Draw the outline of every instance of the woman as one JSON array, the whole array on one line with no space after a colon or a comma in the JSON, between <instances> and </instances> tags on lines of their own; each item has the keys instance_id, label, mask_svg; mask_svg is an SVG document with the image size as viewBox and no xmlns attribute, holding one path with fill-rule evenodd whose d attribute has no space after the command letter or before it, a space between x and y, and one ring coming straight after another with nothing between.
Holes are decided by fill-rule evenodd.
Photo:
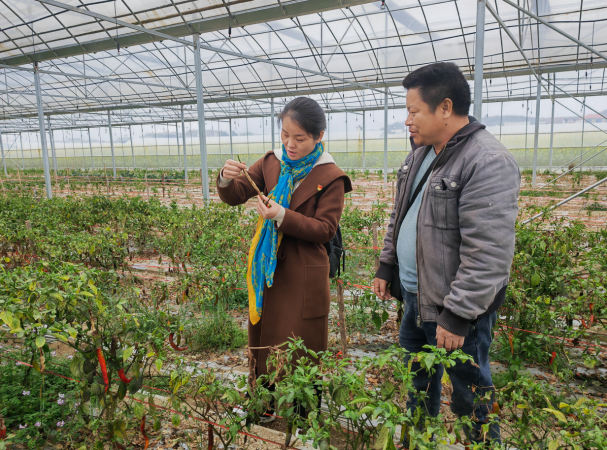
<instances>
[{"instance_id":1,"label":"woman","mask_svg":"<svg viewBox=\"0 0 607 450\"><path fill-rule=\"evenodd\" d=\"M271 151L247 169L245 164L231 160L227 160L217 179L218 192L222 201L233 206L242 204L258 193L241 172L248 169L248 174L263 194L256 199L259 219L249 254L247 280L249 295L249 312L248 341L258 376L269 373L266 361L269 351L266 347L282 344L293 336L302 337L306 347L315 351L327 350L328 318L330 303L329 260L324 246L335 234L343 209L345 193L352 191L351 182L344 172L337 167L331 155L323 149L322 140L326 126L324 111L317 102L309 98L299 97L287 104L280 115L282 148Z\"/></svg>"}]
</instances>

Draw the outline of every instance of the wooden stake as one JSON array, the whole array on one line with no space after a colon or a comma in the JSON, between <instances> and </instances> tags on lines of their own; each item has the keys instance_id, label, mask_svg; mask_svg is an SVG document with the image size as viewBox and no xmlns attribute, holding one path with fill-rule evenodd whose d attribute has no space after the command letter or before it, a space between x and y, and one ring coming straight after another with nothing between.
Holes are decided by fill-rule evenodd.
<instances>
[{"instance_id":1,"label":"wooden stake","mask_svg":"<svg viewBox=\"0 0 607 450\"><path fill-rule=\"evenodd\" d=\"M379 267L380 262L379 259L379 255L377 250L378 244L378 225L375 221L372 226L373 247L374 247L375 269L375 271L377 271Z\"/></svg>"},{"instance_id":2,"label":"wooden stake","mask_svg":"<svg viewBox=\"0 0 607 450\"><path fill-rule=\"evenodd\" d=\"M31 222L29 220L25 220L25 225L27 230L31 230L32 229Z\"/></svg>"},{"instance_id":3,"label":"wooden stake","mask_svg":"<svg viewBox=\"0 0 607 450\"><path fill-rule=\"evenodd\" d=\"M214 444L214 438L213 429L211 425L212 424L208 424L208 450L213 450Z\"/></svg>"},{"instance_id":4,"label":"wooden stake","mask_svg":"<svg viewBox=\"0 0 607 450\"><path fill-rule=\"evenodd\" d=\"M150 196L149 191L149 187L147 179L147 172L145 175L145 181L147 194L147 198L149 201Z\"/></svg>"},{"instance_id":5,"label":"wooden stake","mask_svg":"<svg viewBox=\"0 0 607 450\"><path fill-rule=\"evenodd\" d=\"M337 280L338 305L339 305L338 315L340 324L340 341L341 345L342 357L347 357L347 341L345 312L344 297L344 286L342 280Z\"/></svg>"}]
</instances>

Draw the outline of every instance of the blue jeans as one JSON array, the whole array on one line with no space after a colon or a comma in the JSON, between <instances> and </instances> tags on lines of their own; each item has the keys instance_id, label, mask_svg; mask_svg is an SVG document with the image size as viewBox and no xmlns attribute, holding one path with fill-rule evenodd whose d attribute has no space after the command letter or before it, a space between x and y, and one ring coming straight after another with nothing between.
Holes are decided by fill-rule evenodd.
<instances>
[{"instance_id":1,"label":"blue jeans","mask_svg":"<svg viewBox=\"0 0 607 450\"><path fill-rule=\"evenodd\" d=\"M491 412L494 398L493 392L490 401L481 398L489 391L494 392L489 363L489 350L492 340L492 330L497 318L497 312L479 317L471 326L463 344L462 351L471 356L479 367L475 367L469 362L463 363L459 361L452 367L447 369L453 388L450 406L453 413L459 416L469 416L475 424L468 437L472 442L483 441L481 426ZM404 297L404 313L399 332L399 340L401 347L412 353L428 350L422 347L428 345L436 346L436 332L437 324L433 322L422 322L421 327L417 327L418 309L417 295L408 292L401 286ZM421 370L419 363L413 363L412 370L419 372L413 381L415 390L428 393L422 405L418 405L418 396L411 395L407 404L408 408L424 407L426 415L435 417L439 414L441 397L443 369L442 364L431 377L426 370ZM500 432L499 425L495 424L490 427L490 432L487 438L500 442ZM406 357L405 364L409 363Z\"/></svg>"}]
</instances>

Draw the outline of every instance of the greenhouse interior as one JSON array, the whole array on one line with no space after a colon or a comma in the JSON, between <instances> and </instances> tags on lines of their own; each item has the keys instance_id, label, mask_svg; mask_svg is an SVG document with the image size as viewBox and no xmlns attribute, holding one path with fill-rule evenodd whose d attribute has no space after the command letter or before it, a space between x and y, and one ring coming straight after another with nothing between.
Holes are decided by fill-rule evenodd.
<instances>
[{"instance_id":1,"label":"greenhouse interior","mask_svg":"<svg viewBox=\"0 0 607 450\"><path fill-rule=\"evenodd\" d=\"M603 0L187 0L21 0L0 3L0 449L317 449L326 450L399 449L607 449L607 2ZM389 252L402 257L394 242L408 158L416 151L402 79L419 68L446 62L455 64L469 85L472 115L513 162L521 182L511 205L496 204L502 219L474 251L486 255L499 246L511 253L506 283L499 286L504 297L489 329L490 387L471 380L474 402L464 414L457 406L463 396L454 367L479 365L477 356L431 344L414 352L401 346L407 301L379 295L375 285ZM258 183L269 153L282 154L280 178L289 173L288 200L300 184L286 168L282 110L299 96L312 99L323 109L326 121L321 150L330 155L345 181L341 208L326 238L301 238L287 231L296 213L280 202L273 218L258 211L278 196ZM338 270L329 280L329 310L303 324L324 318L325 342L317 352L294 328L281 342L254 338L255 270L267 276L259 294L269 302L272 283L266 268L256 268L260 240L271 239L277 278L284 275L285 248L300 255L339 236ZM443 178L445 201L427 206L434 218L458 210L439 227L440 269L449 272L447 248L464 253L472 227L465 219L459 178ZM305 317L310 265L304 266L280 298L302 298ZM430 380L422 390L414 382L421 370L438 383L437 415L430 412ZM506 186L495 196L507 197L508 170L491 173L490 184ZM330 182L318 181L315 205L330 198ZM250 167L233 180L224 178L229 163ZM473 201L493 208L493 197L478 190ZM474 255L480 279L494 269ZM416 243L435 224L418 222ZM421 198L421 215L428 192L404 202L408 210ZM480 330L480 314L470 319L471 330ZM458 275L467 271L462 255Z\"/></svg>"}]
</instances>

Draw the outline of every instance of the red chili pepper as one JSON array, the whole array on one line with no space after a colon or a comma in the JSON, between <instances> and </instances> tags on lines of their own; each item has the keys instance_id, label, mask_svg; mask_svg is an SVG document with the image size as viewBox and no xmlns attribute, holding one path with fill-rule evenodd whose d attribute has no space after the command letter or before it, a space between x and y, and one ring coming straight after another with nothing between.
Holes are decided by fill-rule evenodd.
<instances>
[{"instance_id":1,"label":"red chili pepper","mask_svg":"<svg viewBox=\"0 0 607 450\"><path fill-rule=\"evenodd\" d=\"M497 401L494 401L493 404L492 413L495 414L499 414L500 410L500 409L499 405Z\"/></svg>"},{"instance_id":2,"label":"red chili pepper","mask_svg":"<svg viewBox=\"0 0 607 450\"><path fill-rule=\"evenodd\" d=\"M97 355L100 365L103 378L105 387L105 392L107 392L109 385L109 381L107 371L106 362L104 357L102 351L101 347L98 347L96 350Z\"/></svg>"},{"instance_id":3,"label":"red chili pepper","mask_svg":"<svg viewBox=\"0 0 607 450\"><path fill-rule=\"evenodd\" d=\"M592 326L595 320L595 318L594 314L591 314L590 316L590 320L589 325Z\"/></svg>"},{"instance_id":4,"label":"red chili pepper","mask_svg":"<svg viewBox=\"0 0 607 450\"><path fill-rule=\"evenodd\" d=\"M119 369L118 373L120 380L127 384L131 382L132 380L132 378L127 378L124 373L124 369Z\"/></svg>"},{"instance_id":5,"label":"red chili pepper","mask_svg":"<svg viewBox=\"0 0 607 450\"><path fill-rule=\"evenodd\" d=\"M592 314L593 310L594 303L590 302L592 303L589 303L589 309Z\"/></svg>"},{"instance_id":6,"label":"red chili pepper","mask_svg":"<svg viewBox=\"0 0 607 450\"><path fill-rule=\"evenodd\" d=\"M4 420L2 419L0 419L0 441L6 439L7 432L6 428L4 424Z\"/></svg>"},{"instance_id":7,"label":"red chili pepper","mask_svg":"<svg viewBox=\"0 0 607 450\"><path fill-rule=\"evenodd\" d=\"M584 318L581 318L582 327L583 326L586 330L588 327L588 326L585 321Z\"/></svg>"},{"instance_id":8,"label":"red chili pepper","mask_svg":"<svg viewBox=\"0 0 607 450\"><path fill-rule=\"evenodd\" d=\"M146 417L145 414L142 418L140 426L140 430L145 440L144 450L148 450L147 449L149 445L149 439L145 431L145 425Z\"/></svg>"},{"instance_id":9,"label":"red chili pepper","mask_svg":"<svg viewBox=\"0 0 607 450\"><path fill-rule=\"evenodd\" d=\"M184 351L188 349L188 347L178 347L174 342L174 333L170 333L169 336L169 343L172 348L176 351Z\"/></svg>"},{"instance_id":10,"label":"red chili pepper","mask_svg":"<svg viewBox=\"0 0 607 450\"><path fill-rule=\"evenodd\" d=\"M550 353L552 354L550 355L552 355L549 361L549 365L552 365L554 361L554 360L556 357L556 352L554 351Z\"/></svg>"}]
</instances>

